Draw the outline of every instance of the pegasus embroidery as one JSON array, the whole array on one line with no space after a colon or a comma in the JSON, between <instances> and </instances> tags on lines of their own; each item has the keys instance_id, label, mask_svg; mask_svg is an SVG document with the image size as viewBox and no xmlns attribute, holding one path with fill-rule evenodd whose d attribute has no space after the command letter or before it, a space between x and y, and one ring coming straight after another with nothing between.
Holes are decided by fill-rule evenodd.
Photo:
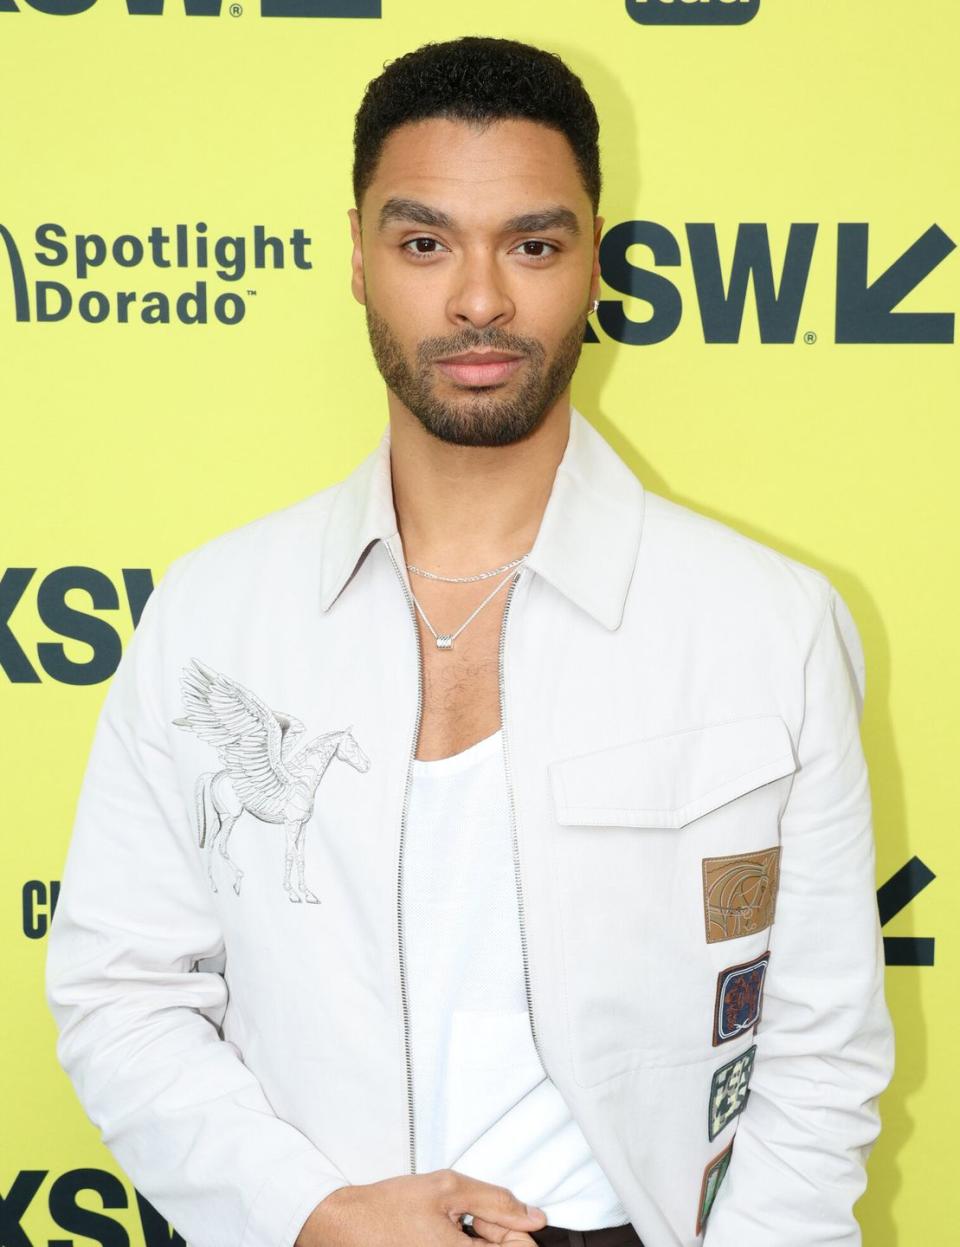
<instances>
[{"instance_id":1,"label":"pegasus embroidery","mask_svg":"<svg viewBox=\"0 0 960 1247\"><path fill-rule=\"evenodd\" d=\"M223 769L202 773L196 781L195 794L199 846L207 849L207 871L213 891L218 891L212 868L212 853L218 840L221 855L234 872L233 890L239 895L243 871L229 858L228 843L233 826L245 809L262 823L284 825L286 837L283 885L291 902L319 903L319 898L306 886L304 858L305 825L312 815L318 785L334 757L364 774L371 763L348 728L323 734L306 743L299 741L306 729L300 721L284 712L274 712L251 690L193 658L180 679L186 716L173 720L174 724L192 732L217 750ZM294 859L297 867L297 887L290 882Z\"/></svg>"}]
</instances>

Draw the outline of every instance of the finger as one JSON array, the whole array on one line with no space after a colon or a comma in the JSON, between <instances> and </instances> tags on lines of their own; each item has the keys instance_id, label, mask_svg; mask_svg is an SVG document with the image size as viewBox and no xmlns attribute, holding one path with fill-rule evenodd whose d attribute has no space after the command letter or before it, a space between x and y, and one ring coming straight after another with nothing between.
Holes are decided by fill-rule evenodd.
<instances>
[{"instance_id":1,"label":"finger","mask_svg":"<svg viewBox=\"0 0 960 1247\"><path fill-rule=\"evenodd\" d=\"M500 1224L496 1222L474 1216L472 1226L478 1237L490 1243L502 1244L506 1247L538 1247L535 1239L529 1234Z\"/></svg>"}]
</instances>

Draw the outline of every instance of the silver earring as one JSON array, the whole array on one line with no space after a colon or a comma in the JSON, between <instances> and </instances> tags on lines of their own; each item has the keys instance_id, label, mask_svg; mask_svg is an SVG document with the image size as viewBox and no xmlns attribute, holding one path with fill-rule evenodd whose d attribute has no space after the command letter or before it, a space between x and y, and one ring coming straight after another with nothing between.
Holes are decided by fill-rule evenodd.
<instances>
[{"instance_id":1,"label":"silver earring","mask_svg":"<svg viewBox=\"0 0 960 1247\"><path fill-rule=\"evenodd\" d=\"M593 315L597 312L599 305L599 299L594 299L591 304L590 313L589 311L588 315Z\"/></svg>"}]
</instances>

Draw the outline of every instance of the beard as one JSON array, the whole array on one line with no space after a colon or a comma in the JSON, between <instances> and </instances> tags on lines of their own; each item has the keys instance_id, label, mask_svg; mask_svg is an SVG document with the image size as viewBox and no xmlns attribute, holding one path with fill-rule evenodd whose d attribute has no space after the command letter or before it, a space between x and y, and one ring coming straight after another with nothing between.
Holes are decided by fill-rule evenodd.
<instances>
[{"instance_id":1,"label":"beard","mask_svg":"<svg viewBox=\"0 0 960 1247\"><path fill-rule=\"evenodd\" d=\"M455 445L495 447L514 443L533 433L570 382L579 360L586 331L586 309L561 341L549 362L541 342L497 329L484 332L469 328L449 338L427 338L417 344L415 362L412 367L386 321L367 302L365 309L369 338L377 367L386 384L431 435ZM469 387L459 401L438 397L431 379L432 361L481 347L520 354L527 360L521 385L513 397L497 398L497 387Z\"/></svg>"}]
</instances>

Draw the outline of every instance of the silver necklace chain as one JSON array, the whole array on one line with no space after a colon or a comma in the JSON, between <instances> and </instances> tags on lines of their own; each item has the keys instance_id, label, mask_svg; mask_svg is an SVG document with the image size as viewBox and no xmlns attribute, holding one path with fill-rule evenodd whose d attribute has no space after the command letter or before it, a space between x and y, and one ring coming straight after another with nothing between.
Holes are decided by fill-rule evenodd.
<instances>
[{"instance_id":1,"label":"silver necklace chain","mask_svg":"<svg viewBox=\"0 0 960 1247\"><path fill-rule=\"evenodd\" d=\"M436 641L437 649L448 650L453 648L454 640L505 585L521 573L517 567L525 558L525 555L496 571L517 568L509 574L495 587L454 632L445 634L439 634L430 622L416 596L411 594L415 605L421 617ZM497 573L493 572L472 577L458 578L449 578L456 580L478 580ZM437 575L436 579L449 579Z\"/></svg>"},{"instance_id":2,"label":"silver necklace chain","mask_svg":"<svg viewBox=\"0 0 960 1247\"><path fill-rule=\"evenodd\" d=\"M518 565L528 556L526 555L489 571L467 576L445 576L427 571L408 563L406 565L407 569L422 577L452 583L473 582L489 578Z\"/></svg>"}]
</instances>

